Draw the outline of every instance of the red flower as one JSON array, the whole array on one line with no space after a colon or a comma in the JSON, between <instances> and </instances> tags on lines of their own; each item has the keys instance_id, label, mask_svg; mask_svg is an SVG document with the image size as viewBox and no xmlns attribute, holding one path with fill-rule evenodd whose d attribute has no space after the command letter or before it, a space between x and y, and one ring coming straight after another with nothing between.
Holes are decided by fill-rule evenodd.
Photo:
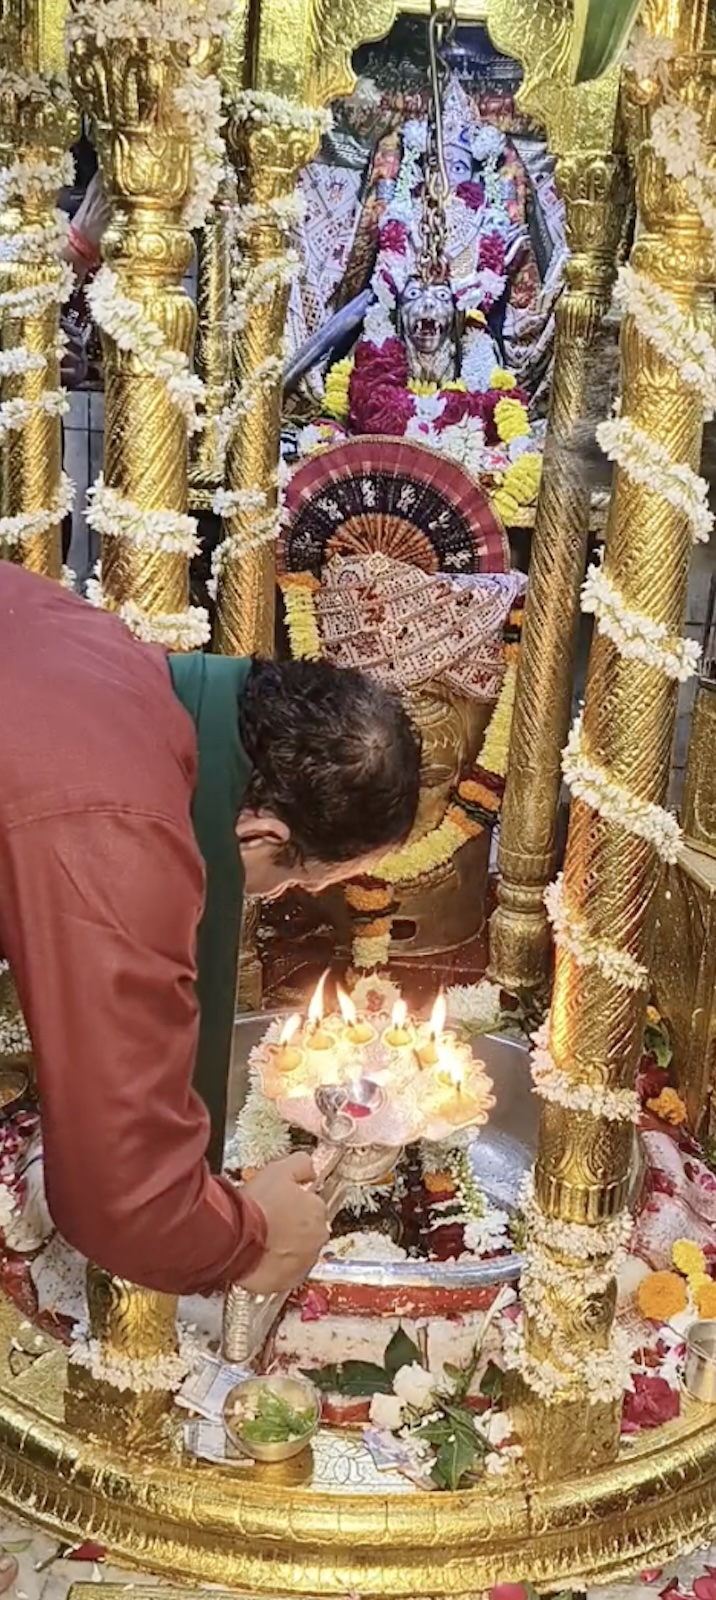
<instances>
[{"instance_id":1,"label":"red flower","mask_svg":"<svg viewBox=\"0 0 716 1600\"><path fill-rule=\"evenodd\" d=\"M351 381L364 377L369 378L371 382L390 382L402 386L407 386L409 374L407 354L404 345L397 337L390 337L380 347L367 340L361 340L356 347L354 370Z\"/></svg>"},{"instance_id":2,"label":"red flower","mask_svg":"<svg viewBox=\"0 0 716 1600\"><path fill-rule=\"evenodd\" d=\"M485 197L484 186L478 182L470 181L464 181L457 186L456 195L471 211L478 212L484 207Z\"/></svg>"},{"instance_id":3,"label":"red flower","mask_svg":"<svg viewBox=\"0 0 716 1600\"><path fill-rule=\"evenodd\" d=\"M329 1303L326 1294L314 1288L308 1288L302 1300L300 1316L301 1322L313 1322L321 1320L328 1313Z\"/></svg>"},{"instance_id":4,"label":"red flower","mask_svg":"<svg viewBox=\"0 0 716 1600\"><path fill-rule=\"evenodd\" d=\"M658 1067L654 1057L642 1057L642 1062L637 1079L637 1091L642 1105L645 1105L648 1099L657 1099L663 1088L667 1087L669 1083L669 1073L664 1069Z\"/></svg>"},{"instance_id":5,"label":"red flower","mask_svg":"<svg viewBox=\"0 0 716 1600\"><path fill-rule=\"evenodd\" d=\"M716 1600L716 1578L711 1571L710 1575L697 1578L693 1583L693 1593L697 1600Z\"/></svg>"},{"instance_id":6,"label":"red flower","mask_svg":"<svg viewBox=\"0 0 716 1600\"><path fill-rule=\"evenodd\" d=\"M351 409L350 418L353 431L368 434L380 434L402 437L415 411L414 398L404 387L384 381L376 383L367 373L360 375L357 382L355 371L351 381Z\"/></svg>"},{"instance_id":7,"label":"red flower","mask_svg":"<svg viewBox=\"0 0 716 1600\"><path fill-rule=\"evenodd\" d=\"M637 1373L634 1377L634 1392L625 1396L623 1412L623 1432L632 1432L658 1426L678 1416L680 1409L679 1394L661 1377ZM716 1600L715 1596L704 1597L704 1600Z\"/></svg>"},{"instance_id":8,"label":"red flower","mask_svg":"<svg viewBox=\"0 0 716 1600\"><path fill-rule=\"evenodd\" d=\"M379 244L381 250L389 251L402 256L406 254L408 237L406 225L395 219L391 219L380 229Z\"/></svg>"},{"instance_id":9,"label":"red flower","mask_svg":"<svg viewBox=\"0 0 716 1600\"><path fill-rule=\"evenodd\" d=\"M451 1223L432 1229L429 1238L431 1256L440 1261L456 1260L462 1253L464 1249L464 1226L459 1223Z\"/></svg>"},{"instance_id":10,"label":"red flower","mask_svg":"<svg viewBox=\"0 0 716 1600\"><path fill-rule=\"evenodd\" d=\"M490 270L499 275L503 275L505 271L505 245L501 236L497 231L481 237L478 261L479 268Z\"/></svg>"},{"instance_id":11,"label":"red flower","mask_svg":"<svg viewBox=\"0 0 716 1600\"><path fill-rule=\"evenodd\" d=\"M478 393L470 393L457 390L452 390L447 393L440 416L435 419L434 425L436 432L442 432L445 428L461 422L468 417L483 418L483 396Z\"/></svg>"}]
</instances>

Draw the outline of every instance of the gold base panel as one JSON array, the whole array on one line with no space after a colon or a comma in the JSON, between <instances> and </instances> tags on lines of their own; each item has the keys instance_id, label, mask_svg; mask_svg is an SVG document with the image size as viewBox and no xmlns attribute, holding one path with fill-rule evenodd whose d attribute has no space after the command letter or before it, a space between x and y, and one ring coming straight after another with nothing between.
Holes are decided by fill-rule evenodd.
<instances>
[{"instance_id":1,"label":"gold base panel","mask_svg":"<svg viewBox=\"0 0 716 1600\"><path fill-rule=\"evenodd\" d=\"M554 1590L571 1583L613 1580L662 1562L712 1532L716 1507L716 1410L689 1403L679 1421L640 1437L617 1464L572 1482L537 1488L522 1480L491 1479L480 1488L451 1495L418 1493L402 1482L367 1475L358 1438L323 1431L313 1455L283 1471L203 1466L127 1456L105 1442L84 1439L65 1424L67 1354L59 1345L13 1378L9 1364L10 1346L22 1318L7 1301L0 1303L0 1504L57 1536L74 1541L89 1537L105 1545L112 1559L133 1568L188 1582L208 1582L251 1595L393 1597L398 1600L476 1595L498 1581L531 1580L539 1589Z\"/></svg>"}]
</instances>

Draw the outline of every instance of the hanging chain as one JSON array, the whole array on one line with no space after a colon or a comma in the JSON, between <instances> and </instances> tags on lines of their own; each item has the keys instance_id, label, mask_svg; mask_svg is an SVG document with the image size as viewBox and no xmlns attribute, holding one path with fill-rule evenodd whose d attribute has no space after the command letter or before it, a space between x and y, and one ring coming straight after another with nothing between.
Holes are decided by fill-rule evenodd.
<instances>
[{"instance_id":1,"label":"hanging chain","mask_svg":"<svg viewBox=\"0 0 716 1600\"><path fill-rule=\"evenodd\" d=\"M419 266L419 276L424 283L447 281L449 273L447 255L447 205L449 194L449 182L446 165L443 132L443 105L445 88L449 78L449 70L443 54L452 41L456 23L456 0L450 0L444 7L432 0L429 33L430 98L427 121L427 137L425 159L425 185Z\"/></svg>"}]
</instances>

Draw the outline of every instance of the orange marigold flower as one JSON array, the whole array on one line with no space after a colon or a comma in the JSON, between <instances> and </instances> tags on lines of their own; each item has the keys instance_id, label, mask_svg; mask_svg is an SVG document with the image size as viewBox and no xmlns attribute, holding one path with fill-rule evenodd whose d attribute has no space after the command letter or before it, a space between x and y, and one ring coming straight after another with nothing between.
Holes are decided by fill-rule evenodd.
<instances>
[{"instance_id":1,"label":"orange marigold flower","mask_svg":"<svg viewBox=\"0 0 716 1600\"><path fill-rule=\"evenodd\" d=\"M453 1195L456 1191L456 1184L450 1172L446 1171L438 1171L425 1174L424 1181L425 1188L429 1194L446 1194Z\"/></svg>"},{"instance_id":2,"label":"orange marigold flower","mask_svg":"<svg viewBox=\"0 0 716 1600\"><path fill-rule=\"evenodd\" d=\"M371 889L358 885L350 885L346 887L346 899L353 908L360 911L382 911L392 903L392 892L388 889L378 887Z\"/></svg>"},{"instance_id":3,"label":"orange marigold flower","mask_svg":"<svg viewBox=\"0 0 716 1600\"><path fill-rule=\"evenodd\" d=\"M490 790L480 783L469 779L460 783L458 790L459 797L468 802L480 804L487 809L497 811L500 806L500 798L494 791Z\"/></svg>"},{"instance_id":4,"label":"orange marigold flower","mask_svg":"<svg viewBox=\"0 0 716 1600\"><path fill-rule=\"evenodd\" d=\"M319 580L309 573L289 574L280 579L281 589L288 589L295 588L307 590L312 593L318 592L321 586Z\"/></svg>"},{"instance_id":5,"label":"orange marigold flower","mask_svg":"<svg viewBox=\"0 0 716 1600\"><path fill-rule=\"evenodd\" d=\"M380 918L366 924L361 930L360 937L363 939L370 939L382 937L391 931L392 920L389 916L388 918Z\"/></svg>"},{"instance_id":6,"label":"orange marigold flower","mask_svg":"<svg viewBox=\"0 0 716 1600\"><path fill-rule=\"evenodd\" d=\"M696 1292L696 1300L699 1317L706 1319L716 1319L716 1282L710 1280L707 1284L702 1285Z\"/></svg>"},{"instance_id":7,"label":"orange marigold flower","mask_svg":"<svg viewBox=\"0 0 716 1600\"><path fill-rule=\"evenodd\" d=\"M249 1182L257 1176L260 1169L256 1167L247 1167L242 1169L241 1176L243 1182Z\"/></svg>"},{"instance_id":8,"label":"orange marigold flower","mask_svg":"<svg viewBox=\"0 0 716 1600\"><path fill-rule=\"evenodd\" d=\"M660 1271L651 1274L642 1280L637 1289L637 1304L644 1318L661 1323L669 1321L673 1317L687 1308L687 1291L685 1281L674 1272Z\"/></svg>"},{"instance_id":9,"label":"orange marigold flower","mask_svg":"<svg viewBox=\"0 0 716 1600\"><path fill-rule=\"evenodd\" d=\"M518 643L514 642L505 645L504 650L504 658L507 663L515 662L519 659L520 647Z\"/></svg>"},{"instance_id":10,"label":"orange marigold flower","mask_svg":"<svg viewBox=\"0 0 716 1600\"><path fill-rule=\"evenodd\" d=\"M658 1097L647 1101L647 1108L659 1119L672 1126L681 1126L687 1119L687 1106L675 1089L667 1086L660 1093Z\"/></svg>"},{"instance_id":11,"label":"orange marigold flower","mask_svg":"<svg viewBox=\"0 0 716 1600\"><path fill-rule=\"evenodd\" d=\"M475 837L482 831L482 825L469 817L466 814L459 806L453 806L449 808L447 815L452 822L468 837Z\"/></svg>"}]
</instances>

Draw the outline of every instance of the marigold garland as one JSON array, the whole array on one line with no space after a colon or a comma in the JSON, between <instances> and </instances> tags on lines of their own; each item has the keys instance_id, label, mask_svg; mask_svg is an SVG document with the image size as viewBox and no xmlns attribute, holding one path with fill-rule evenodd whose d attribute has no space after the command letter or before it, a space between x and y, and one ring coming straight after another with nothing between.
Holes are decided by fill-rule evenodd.
<instances>
[{"instance_id":1,"label":"marigold garland","mask_svg":"<svg viewBox=\"0 0 716 1600\"><path fill-rule=\"evenodd\" d=\"M282 578L280 584L283 596L292 659L320 660L321 646L314 598L320 587L320 582L309 574L298 574Z\"/></svg>"},{"instance_id":2,"label":"marigold garland","mask_svg":"<svg viewBox=\"0 0 716 1600\"><path fill-rule=\"evenodd\" d=\"M685 1310L687 1305L687 1289L683 1278L670 1271L653 1272L643 1279L638 1286L636 1296L639 1309L646 1319L664 1323Z\"/></svg>"},{"instance_id":3,"label":"marigold garland","mask_svg":"<svg viewBox=\"0 0 716 1600\"><path fill-rule=\"evenodd\" d=\"M686 1104L678 1093L673 1087L666 1086L656 1098L647 1101L647 1109L660 1120L674 1127L681 1126L686 1122L688 1114Z\"/></svg>"}]
</instances>

